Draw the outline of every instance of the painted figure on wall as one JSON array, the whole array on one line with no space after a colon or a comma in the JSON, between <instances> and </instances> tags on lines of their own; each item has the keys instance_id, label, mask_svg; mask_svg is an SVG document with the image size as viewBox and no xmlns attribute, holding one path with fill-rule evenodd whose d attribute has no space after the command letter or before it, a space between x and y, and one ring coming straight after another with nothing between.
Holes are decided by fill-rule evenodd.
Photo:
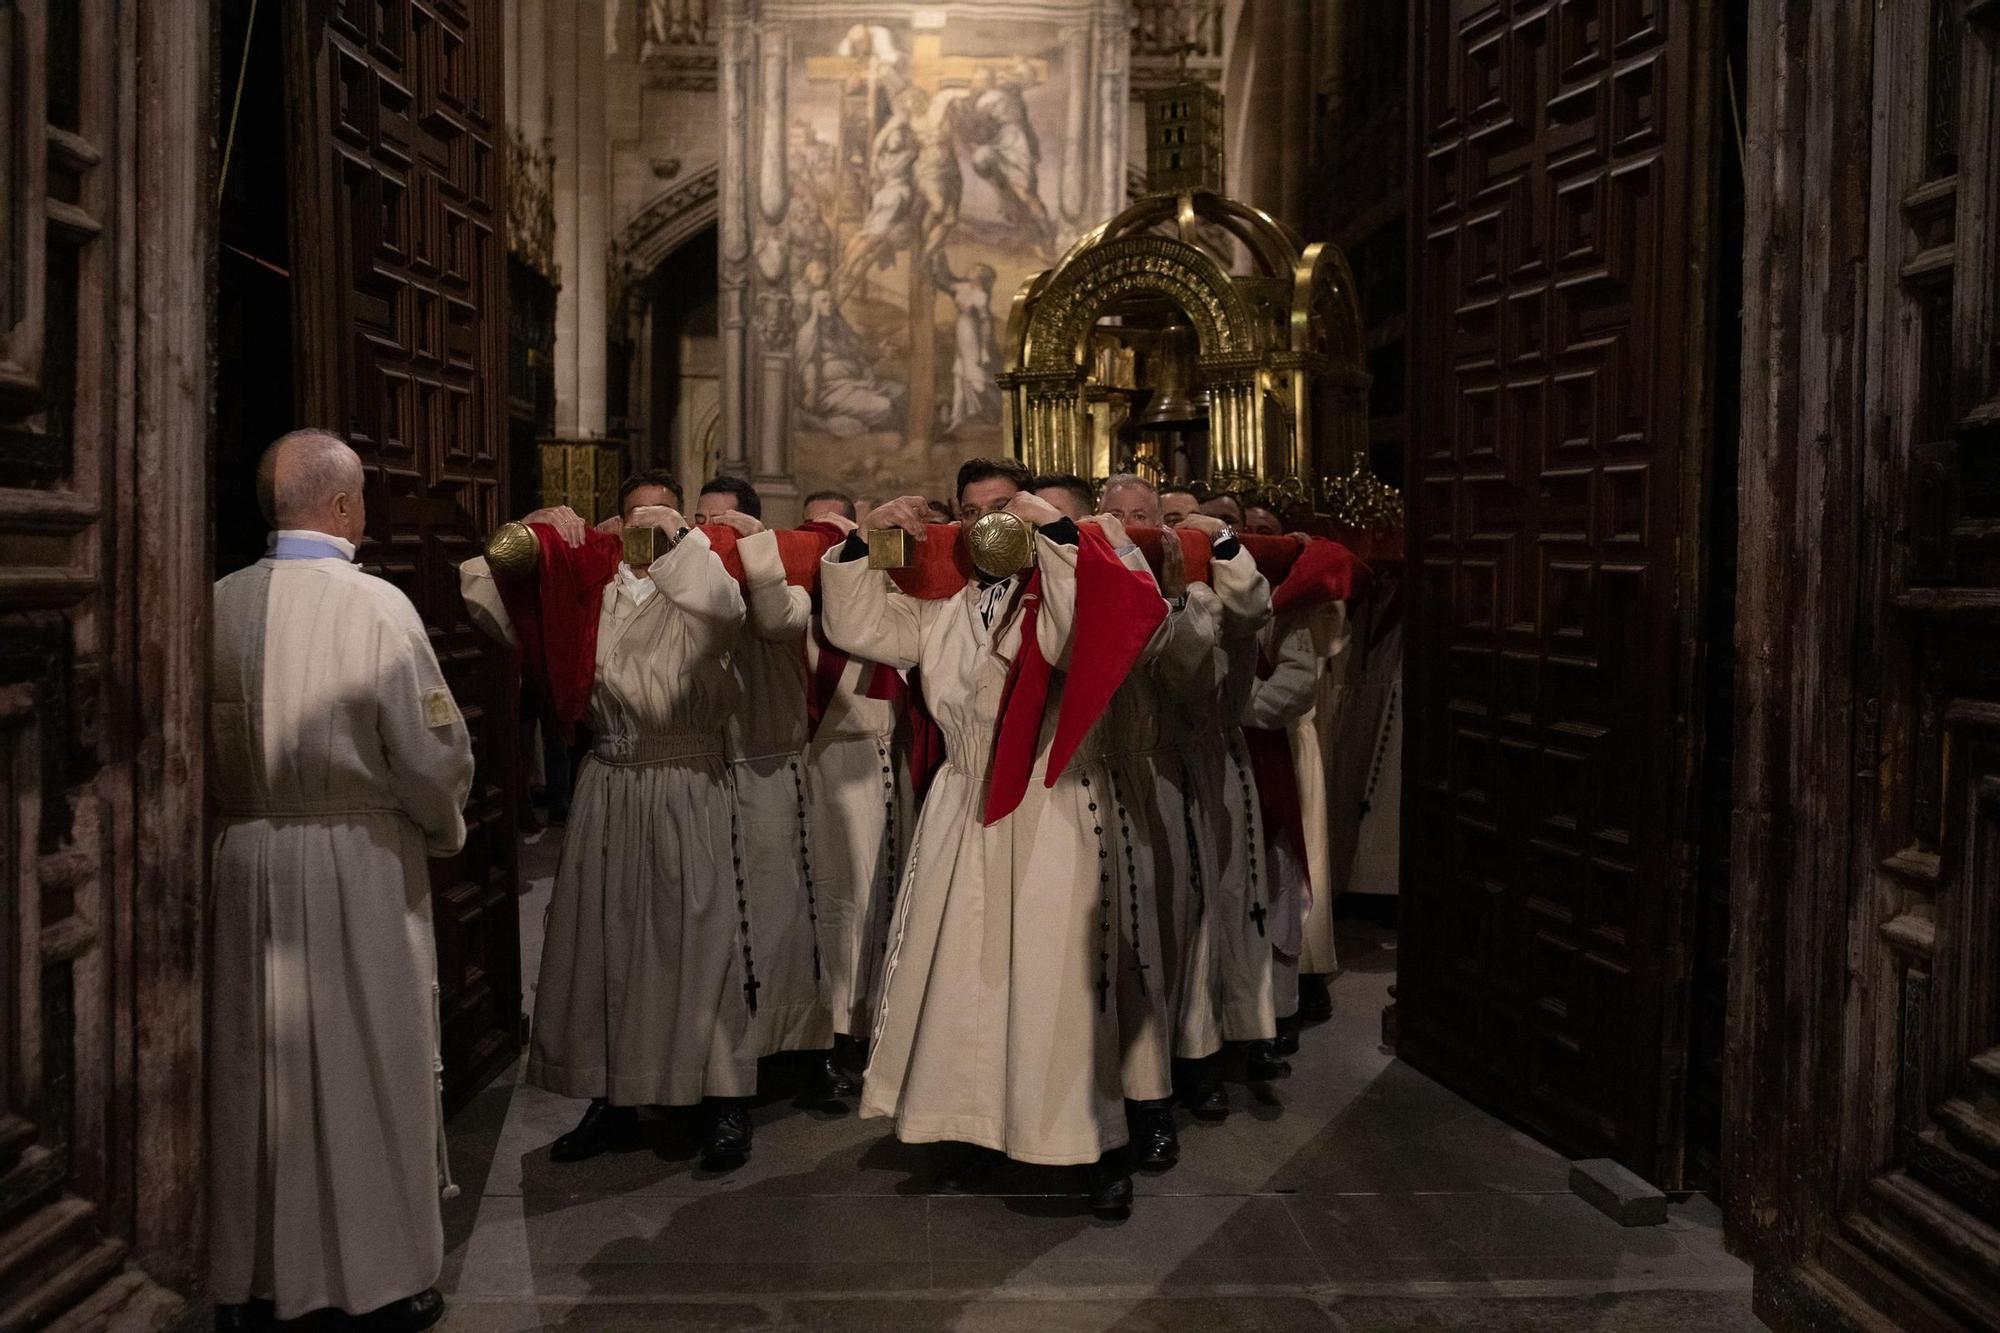
<instances>
[{"instance_id":1,"label":"painted figure on wall","mask_svg":"<svg viewBox=\"0 0 2000 1333\"><path fill-rule=\"evenodd\" d=\"M1018 60L1000 74L985 66L973 75L971 111L963 119L965 139L972 148L971 160L974 171L996 191L1008 220L1051 261L1054 257L1056 228L1039 194L1040 147L1023 93L1036 82L1033 68Z\"/></svg>"},{"instance_id":2,"label":"painted figure on wall","mask_svg":"<svg viewBox=\"0 0 2000 1333\"><path fill-rule=\"evenodd\" d=\"M803 426L844 438L870 431L895 429L902 419L903 385L876 377L865 342L836 309L832 293L823 287L811 296L810 313L796 336L795 349L799 378L799 403Z\"/></svg>"},{"instance_id":3,"label":"painted figure on wall","mask_svg":"<svg viewBox=\"0 0 2000 1333\"><path fill-rule=\"evenodd\" d=\"M964 278L951 272L949 256L940 251L934 258L933 273L937 287L952 299L954 310L953 396L950 406L940 413L944 434L951 436L968 423L998 423L1001 415L1001 394L995 377L1001 361L994 330L994 316L991 305L996 272L990 264L976 264Z\"/></svg>"}]
</instances>

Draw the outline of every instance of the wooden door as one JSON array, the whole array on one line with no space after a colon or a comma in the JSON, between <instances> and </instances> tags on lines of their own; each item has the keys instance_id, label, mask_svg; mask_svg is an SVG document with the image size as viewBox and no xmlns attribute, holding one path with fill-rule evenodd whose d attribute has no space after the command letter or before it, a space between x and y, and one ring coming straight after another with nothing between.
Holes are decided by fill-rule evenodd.
<instances>
[{"instance_id":1,"label":"wooden door","mask_svg":"<svg viewBox=\"0 0 2000 1333\"><path fill-rule=\"evenodd\" d=\"M1751 7L1746 342L1741 680L1728 1176L1740 1183L1727 1208L1735 1245L1757 1260L1757 1312L1778 1329L1897 1329L1920 1333L2000 1327L2000 355L2000 3L1938 0L1879 6L1759 1Z\"/></svg>"},{"instance_id":2,"label":"wooden door","mask_svg":"<svg viewBox=\"0 0 2000 1333\"><path fill-rule=\"evenodd\" d=\"M204 8L78 0L13 0L0 6L0 1327L163 1328L185 1317L201 1283L203 736L209 594L205 568L208 196L205 176L213 126L209 12Z\"/></svg>"},{"instance_id":3,"label":"wooden door","mask_svg":"<svg viewBox=\"0 0 2000 1333\"><path fill-rule=\"evenodd\" d=\"M521 1014L514 820L518 762L511 660L471 626L458 591L456 565L476 552L507 509L505 241L498 227L503 176L500 0L303 0L286 6L299 387L303 417L346 436L367 465L369 541L362 562L406 591L425 620L448 682L471 728L477 765L464 852L434 866L433 917L439 956L447 1106L456 1107L512 1060L520 1047Z\"/></svg>"},{"instance_id":4,"label":"wooden door","mask_svg":"<svg viewBox=\"0 0 2000 1333\"><path fill-rule=\"evenodd\" d=\"M1701 382L1707 312L1697 281L1709 233L1703 7L1681 0L1585 4L1522 0L1428 0L1414 12L1410 434L1405 846L1398 1012L1403 1057L1578 1154L1610 1154L1663 1185L1678 1184L1687 934L1686 796L1694 761L1694 594L1704 443Z\"/></svg>"}]
</instances>

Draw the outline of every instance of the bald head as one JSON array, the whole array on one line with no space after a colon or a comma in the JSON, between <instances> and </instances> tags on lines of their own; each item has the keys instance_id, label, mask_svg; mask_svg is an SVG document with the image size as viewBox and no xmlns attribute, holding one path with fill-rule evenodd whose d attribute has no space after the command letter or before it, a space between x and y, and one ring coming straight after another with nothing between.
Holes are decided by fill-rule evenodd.
<instances>
[{"instance_id":1,"label":"bald head","mask_svg":"<svg viewBox=\"0 0 2000 1333\"><path fill-rule=\"evenodd\" d=\"M341 439L320 429L303 429L287 433L268 447L258 462L257 487L260 507L273 530L307 530L324 532L359 544L365 525L363 502L363 469L358 455Z\"/></svg>"}]
</instances>

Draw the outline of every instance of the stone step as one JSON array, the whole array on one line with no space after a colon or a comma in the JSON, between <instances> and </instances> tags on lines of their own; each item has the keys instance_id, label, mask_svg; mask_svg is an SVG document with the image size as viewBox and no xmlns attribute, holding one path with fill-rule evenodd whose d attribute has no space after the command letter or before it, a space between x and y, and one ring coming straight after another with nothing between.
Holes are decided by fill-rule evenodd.
<instances>
[{"instance_id":1,"label":"stone step","mask_svg":"<svg viewBox=\"0 0 2000 1333\"><path fill-rule=\"evenodd\" d=\"M65 1196L31 1214L0 1236L0 1290L9 1290L24 1284L27 1275L48 1267L53 1260L82 1247L92 1238L93 1208L87 1201Z\"/></svg>"},{"instance_id":2,"label":"stone step","mask_svg":"<svg viewBox=\"0 0 2000 1333\"><path fill-rule=\"evenodd\" d=\"M120 1271L127 1249L120 1241L96 1238L94 1209L81 1201L66 1198L36 1213L0 1239L0 1254L6 1254L12 1275L0 1274L0 1329L39 1328L98 1289Z\"/></svg>"},{"instance_id":3,"label":"stone step","mask_svg":"<svg viewBox=\"0 0 2000 1333\"><path fill-rule=\"evenodd\" d=\"M2000 1328L2000 1304L1995 1304L1990 1293L1968 1278L1962 1271L1939 1263L1936 1257L1909 1236L1873 1218L1854 1213L1845 1220L1845 1231L1878 1261L1946 1308L1972 1328Z\"/></svg>"}]
</instances>

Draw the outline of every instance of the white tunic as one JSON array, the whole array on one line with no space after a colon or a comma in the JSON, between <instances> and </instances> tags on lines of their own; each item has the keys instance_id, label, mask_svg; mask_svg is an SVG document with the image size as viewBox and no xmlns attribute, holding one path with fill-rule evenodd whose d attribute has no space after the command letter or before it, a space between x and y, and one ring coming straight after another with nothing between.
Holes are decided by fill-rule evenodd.
<instances>
[{"instance_id":1,"label":"white tunic","mask_svg":"<svg viewBox=\"0 0 2000 1333\"><path fill-rule=\"evenodd\" d=\"M869 1035L890 938L898 886L916 815L907 753L898 732L902 709L893 701L868 698L866 691L877 664L853 657L846 662L808 750L814 883L827 997L834 1033L862 1039ZM808 645L808 670L818 671L821 648L815 640Z\"/></svg>"},{"instance_id":2,"label":"white tunic","mask_svg":"<svg viewBox=\"0 0 2000 1333\"><path fill-rule=\"evenodd\" d=\"M1183 998L1177 1049L1188 1056L1212 1051L1223 1041L1267 1039L1276 1035L1269 930L1268 867L1253 775L1238 725L1256 673L1257 633L1270 618L1270 587L1248 552L1240 549L1230 559L1210 562L1210 581L1220 609L1220 642L1181 705L1187 721L1186 766L1192 781L1192 834L1206 899L1198 932L1206 932L1214 963L1214 983L1205 989L1190 983Z\"/></svg>"},{"instance_id":3,"label":"white tunic","mask_svg":"<svg viewBox=\"0 0 2000 1333\"><path fill-rule=\"evenodd\" d=\"M213 852L208 1022L212 1295L224 1304L271 1298L281 1319L328 1307L361 1313L422 1291L438 1279L442 1256L435 956L426 857L454 855L465 841L462 811L473 773L469 740L414 607L398 589L340 558L265 560L216 584L211 682L211 791L218 814ZM320 534L279 534L332 543Z\"/></svg>"},{"instance_id":4,"label":"white tunic","mask_svg":"<svg viewBox=\"0 0 2000 1333\"><path fill-rule=\"evenodd\" d=\"M1022 579L937 600L911 599L863 561L840 562L836 550L822 563L823 613L829 639L846 651L901 668L921 667L926 700L944 735L948 760L928 792L910 852L861 1104L862 1115L895 1116L898 1137L908 1142L957 1141L986 1146L1019 1160L1047 1164L1087 1164L1128 1139L1122 1097L1165 1097L1170 1086L1134 1087L1124 1077L1117 988L1138 986L1127 890L1109 815L1108 772L1091 737L1051 788L1042 779L1059 705L1060 681L1053 682L1039 754L1025 797L1015 812L989 828L980 823L996 723L1012 660L1021 649ZM1063 666L1074 615L1076 548L1036 538L1044 592L1035 634L1047 660Z\"/></svg>"},{"instance_id":5,"label":"white tunic","mask_svg":"<svg viewBox=\"0 0 2000 1333\"><path fill-rule=\"evenodd\" d=\"M805 638L811 622L810 594L786 582L775 531L765 530L739 540L737 550L744 566L749 612L746 628L729 655L742 702L728 716L726 738L743 855L758 991L752 1030L756 1055L823 1048L831 1044L832 1028L824 984L826 968L817 925L805 750L807 731Z\"/></svg>"},{"instance_id":6,"label":"white tunic","mask_svg":"<svg viewBox=\"0 0 2000 1333\"><path fill-rule=\"evenodd\" d=\"M755 1055L750 1043L746 961L747 911L739 885L721 723L738 700L725 655L741 628L745 608L738 588L698 530L653 563L644 577L622 566L602 598L590 708L593 751L581 769L553 890L532 1030L527 1081L563 1096L604 1098L617 1105L690 1105L707 1096L749 1096L755 1091ZM483 558L461 565L461 590L477 624L511 642L511 626Z\"/></svg>"},{"instance_id":7,"label":"white tunic","mask_svg":"<svg viewBox=\"0 0 2000 1333\"><path fill-rule=\"evenodd\" d=\"M1144 925L1139 937L1147 984L1130 998L1121 1019L1126 1031L1128 1083L1136 1087L1156 1085L1174 1055L1198 1057L1210 1051L1180 1049L1177 1039L1184 992L1190 973L1213 979L1209 940L1194 934L1202 909L1193 855L1183 747L1186 737L1181 704L1219 642L1219 608L1210 589L1196 584L1184 609L1170 614L1155 635L1144 660L1116 691L1100 723L1119 824L1118 853L1138 901ZM1134 550L1125 557L1128 567L1145 572L1144 558Z\"/></svg>"},{"instance_id":8,"label":"white tunic","mask_svg":"<svg viewBox=\"0 0 2000 1333\"><path fill-rule=\"evenodd\" d=\"M1261 652L1274 663L1270 675L1259 675L1251 684L1242 715L1243 727L1280 733L1286 739L1285 762L1293 763L1290 741L1293 728L1311 713L1319 659L1315 645L1315 615L1299 615L1269 626L1262 634ZM1302 848L1273 828L1264 833L1268 856L1265 877L1268 888L1267 932L1273 955L1273 1005L1276 1018L1288 1018L1297 1012L1299 963L1304 915L1310 896L1308 863L1298 858ZM1299 792L1302 810L1307 796L1302 784Z\"/></svg>"}]
</instances>

